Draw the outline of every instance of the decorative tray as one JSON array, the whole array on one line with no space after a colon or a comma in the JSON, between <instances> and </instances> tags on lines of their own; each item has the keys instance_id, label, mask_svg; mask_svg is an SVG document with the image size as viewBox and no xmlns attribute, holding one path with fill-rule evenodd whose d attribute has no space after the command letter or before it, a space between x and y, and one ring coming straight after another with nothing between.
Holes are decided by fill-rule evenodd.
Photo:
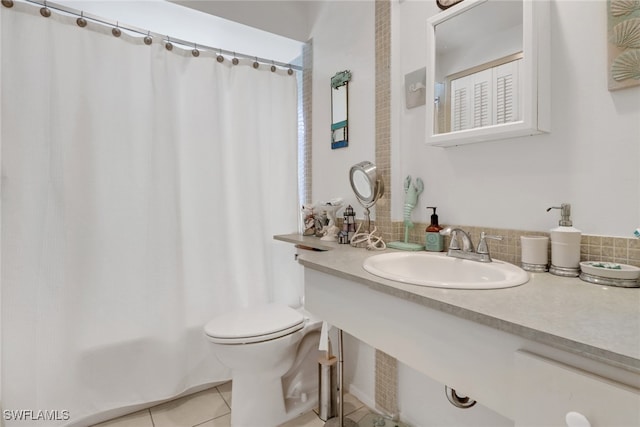
<instances>
[{"instance_id":1,"label":"decorative tray","mask_svg":"<svg viewBox=\"0 0 640 427\"><path fill-rule=\"evenodd\" d=\"M579 279L592 283L611 286L628 287L640 287L640 268L634 266L623 264L608 262L585 261L580 263L581 274Z\"/></svg>"}]
</instances>

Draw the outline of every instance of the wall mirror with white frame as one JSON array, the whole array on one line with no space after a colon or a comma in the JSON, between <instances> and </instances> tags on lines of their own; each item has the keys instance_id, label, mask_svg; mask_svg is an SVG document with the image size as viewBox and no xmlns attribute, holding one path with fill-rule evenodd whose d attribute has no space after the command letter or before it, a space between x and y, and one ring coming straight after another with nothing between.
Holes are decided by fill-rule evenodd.
<instances>
[{"instance_id":1,"label":"wall mirror with white frame","mask_svg":"<svg viewBox=\"0 0 640 427\"><path fill-rule=\"evenodd\" d=\"M466 0L428 19L427 37L427 101L426 116L427 145L444 147L537 134L550 131L549 42L549 1L523 0Z\"/></svg>"}]
</instances>

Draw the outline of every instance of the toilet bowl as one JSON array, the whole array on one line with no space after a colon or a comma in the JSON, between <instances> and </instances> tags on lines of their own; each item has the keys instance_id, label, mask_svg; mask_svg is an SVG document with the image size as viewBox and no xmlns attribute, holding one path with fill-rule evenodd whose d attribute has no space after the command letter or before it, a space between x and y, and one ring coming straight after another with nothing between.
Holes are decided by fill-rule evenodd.
<instances>
[{"instance_id":1,"label":"toilet bowl","mask_svg":"<svg viewBox=\"0 0 640 427\"><path fill-rule=\"evenodd\" d=\"M307 412L317 405L318 387L318 371L317 362L320 355L318 349L321 321L314 318L306 311L278 304L269 304L263 306L237 310L225 313L213 319L205 325L204 330L208 339L214 347L214 352L219 361L232 371L232 402L231 425L235 427L276 426Z\"/></svg>"}]
</instances>

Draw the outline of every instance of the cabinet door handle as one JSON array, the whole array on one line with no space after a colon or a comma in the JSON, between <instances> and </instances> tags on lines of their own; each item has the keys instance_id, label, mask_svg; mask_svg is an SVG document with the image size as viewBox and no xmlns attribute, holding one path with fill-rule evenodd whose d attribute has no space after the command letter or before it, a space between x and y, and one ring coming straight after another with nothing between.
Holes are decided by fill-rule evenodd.
<instances>
[{"instance_id":1,"label":"cabinet door handle","mask_svg":"<svg viewBox=\"0 0 640 427\"><path fill-rule=\"evenodd\" d=\"M583 415L577 412L567 412L565 419L567 427L591 427L591 425L587 418Z\"/></svg>"}]
</instances>

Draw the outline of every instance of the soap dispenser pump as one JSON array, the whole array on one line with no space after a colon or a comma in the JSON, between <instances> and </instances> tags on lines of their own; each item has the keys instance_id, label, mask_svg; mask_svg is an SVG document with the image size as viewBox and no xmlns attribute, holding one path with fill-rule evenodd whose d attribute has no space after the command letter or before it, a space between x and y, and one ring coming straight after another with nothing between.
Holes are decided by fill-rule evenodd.
<instances>
[{"instance_id":1,"label":"soap dispenser pump","mask_svg":"<svg viewBox=\"0 0 640 427\"><path fill-rule=\"evenodd\" d=\"M567 203L563 203L560 207L551 207L547 209L547 213L552 209L560 209L561 213L561 218L559 222L559 227L550 230L552 263L549 272L552 274L568 277L577 277L579 274L581 231L572 226L571 216L571 205Z\"/></svg>"},{"instance_id":2,"label":"soap dispenser pump","mask_svg":"<svg viewBox=\"0 0 640 427\"><path fill-rule=\"evenodd\" d=\"M438 252L443 251L444 247L444 239L440 232L442 228L439 224L438 220L438 216L436 212L437 207L427 207L427 209L432 209L432 214L430 218L430 225L426 228L425 241L425 250L430 251Z\"/></svg>"}]
</instances>

